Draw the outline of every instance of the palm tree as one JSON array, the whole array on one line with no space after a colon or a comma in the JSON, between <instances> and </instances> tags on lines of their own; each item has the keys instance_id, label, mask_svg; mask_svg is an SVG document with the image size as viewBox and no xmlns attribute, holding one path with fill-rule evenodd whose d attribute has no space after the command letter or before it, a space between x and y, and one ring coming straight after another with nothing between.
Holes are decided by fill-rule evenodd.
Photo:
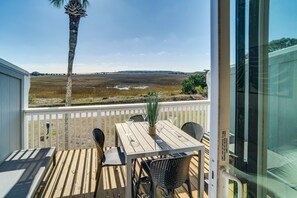
<instances>
[{"instance_id":1,"label":"palm tree","mask_svg":"<svg viewBox=\"0 0 297 198\"><path fill-rule=\"evenodd\" d=\"M88 0L49 0L51 4L52 4L56 7L59 8L64 5L65 5L65 13L68 14L69 18L69 43L68 64L67 80L66 89L65 106L71 106L72 96L72 76L73 64L77 42L79 24L81 17L85 17L86 15L86 11L85 9L89 4ZM68 128L69 129L68 125L69 121L69 117L66 113L65 118L65 148L68 149L69 147L69 136L68 138L69 132Z\"/></svg>"},{"instance_id":2,"label":"palm tree","mask_svg":"<svg viewBox=\"0 0 297 198\"><path fill-rule=\"evenodd\" d=\"M69 45L68 62L67 83L66 87L66 91L65 106L71 106L72 86L72 78L73 62L75 54L75 51L77 43L78 30L79 26L80 18L86 16L86 11L85 9L89 4L88 0L68 0L70 1L62 0L49 0L51 4L52 4L56 7L60 8L61 6L65 4L65 13L69 15Z\"/></svg>"}]
</instances>

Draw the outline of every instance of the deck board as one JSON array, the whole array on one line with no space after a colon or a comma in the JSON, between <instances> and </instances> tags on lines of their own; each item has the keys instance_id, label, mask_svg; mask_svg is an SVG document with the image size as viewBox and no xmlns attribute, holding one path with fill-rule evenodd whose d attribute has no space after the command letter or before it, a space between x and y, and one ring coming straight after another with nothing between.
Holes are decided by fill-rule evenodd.
<instances>
[{"instance_id":1,"label":"deck board","mask_svg":"<svg viewBox=\"0 0 297 198\"><path fill-rule=\"evenodd\" d=\"M44 190L37 195L43 197L93 197L95 189L96 177L96 165L97 157L95 148L88 149L60 151L57 154L57 164L46 178L47 178L43 185ZM120 167L104 167L102 170L102 181L101 190L99 187L98 197L118 198L119 197L123 198L125 195L125 177L126 171L124 166ZM197 158L196 157L192 159L190 167L190 174L193 197L197 197L197 190L198 182L197 178L198 164ZM188 197L187 189L186 185L184 185L176 190L175 197L181 198ZM205 152L205 173L207 173L209 168L208 164L209 160L208 152ZM138 160L136 169L139 173L140 160ZM204 197L208 197L206 193L204 193Z\"/></svg>"}]
</instances>

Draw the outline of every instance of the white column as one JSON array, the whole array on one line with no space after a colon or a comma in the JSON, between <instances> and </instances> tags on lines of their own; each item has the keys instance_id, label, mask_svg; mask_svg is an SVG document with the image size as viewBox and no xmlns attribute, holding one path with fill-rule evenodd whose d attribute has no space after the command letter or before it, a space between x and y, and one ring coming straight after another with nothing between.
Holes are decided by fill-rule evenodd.
<instances>
[{"instance_id":1,"label":"white column","mask_svg":"<svg viewBox=\"0 0 297 198\"><path fill-rule=\"evenodd\" d=\"M22 149L27 149L29 148L29 144L28 135L29 135L28 130L28 119L25 115L24 110L27 109L28 109L29 99L30 80L30 76L29 75L27 76L25 75L23 80L22 89L22 99L21 103L22 109L22 117L23 123L21 131L22 133Z\"/></svg>"},{"instance_id":2,"label":"white column","mask_svg":"<svg viewBox=\"0 0 297 198\"><path fill-rule=\"evenodd\" d=\"M211 96L211 70L207 72L206 77L206 81L208 89L208 99L210 102ZM209 132L210 130L210 121L211 123L210 117L211 119L210 114L211 116L210 111L210 106L212 105L209 105L207 111L208 112L207 117L207 126L206 131Z\"/></svg>"},{"instance_id":3,"label":"white column","mask_svg":"<svg viewBox=\"0 0 297 198\"><path fill-rule=\"evenodd\" d=\"M211 109L210 116L211 120L210 131L210 151L209 190L208 194L210 198L218 197L222 197L219 191L221 185L228 181L222 178L219 172L220 168L224 166L219 158L219 153L222 148L219 142L220 133L224 131L228 131L230 127L230 92L230 41L230 0L221 1L223 0L211 0L211 76Z\"/></svg>"}]
</instances>

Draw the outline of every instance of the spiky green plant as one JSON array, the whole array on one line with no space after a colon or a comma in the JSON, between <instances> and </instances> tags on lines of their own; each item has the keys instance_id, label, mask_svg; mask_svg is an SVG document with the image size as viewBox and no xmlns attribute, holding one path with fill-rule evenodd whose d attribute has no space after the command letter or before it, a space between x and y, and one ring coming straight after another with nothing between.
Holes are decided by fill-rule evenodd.
<instances>
[{"instance_id":1,"label":"spiky green plant","mask_svg":"<svg viewBox=\"0 0 297 198\"><path fill-rule=\"evenodd\" d=\"M150 127L154 127L157 122L159 114L159 107L158 98L158 94L153 92L154 93L149 93L146 99L146 110L147 120L149 124Z\"/></svg>"}]
</instances>

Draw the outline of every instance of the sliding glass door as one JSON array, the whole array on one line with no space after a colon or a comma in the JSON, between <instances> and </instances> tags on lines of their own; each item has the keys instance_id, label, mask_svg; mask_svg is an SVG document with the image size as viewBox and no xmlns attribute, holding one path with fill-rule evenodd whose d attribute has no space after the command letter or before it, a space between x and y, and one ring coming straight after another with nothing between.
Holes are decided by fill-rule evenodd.
<instances>
[{"instance_id":1,"label":"sliding glass door","mask_svg":"<svg viewBox=\"0 0 297 198\"><path fill-rule=\"evenodd\" d=\"M231 11L230 15L231 33L230 43L231 49L230 88L231 96L230 123L231 129L230 150L233 155L231 162L232 171L245 183L245 197L297 197L297 21L297 0L291 0L282 1L278 0L231 0Z\"/></svg>"}]
</instances>

